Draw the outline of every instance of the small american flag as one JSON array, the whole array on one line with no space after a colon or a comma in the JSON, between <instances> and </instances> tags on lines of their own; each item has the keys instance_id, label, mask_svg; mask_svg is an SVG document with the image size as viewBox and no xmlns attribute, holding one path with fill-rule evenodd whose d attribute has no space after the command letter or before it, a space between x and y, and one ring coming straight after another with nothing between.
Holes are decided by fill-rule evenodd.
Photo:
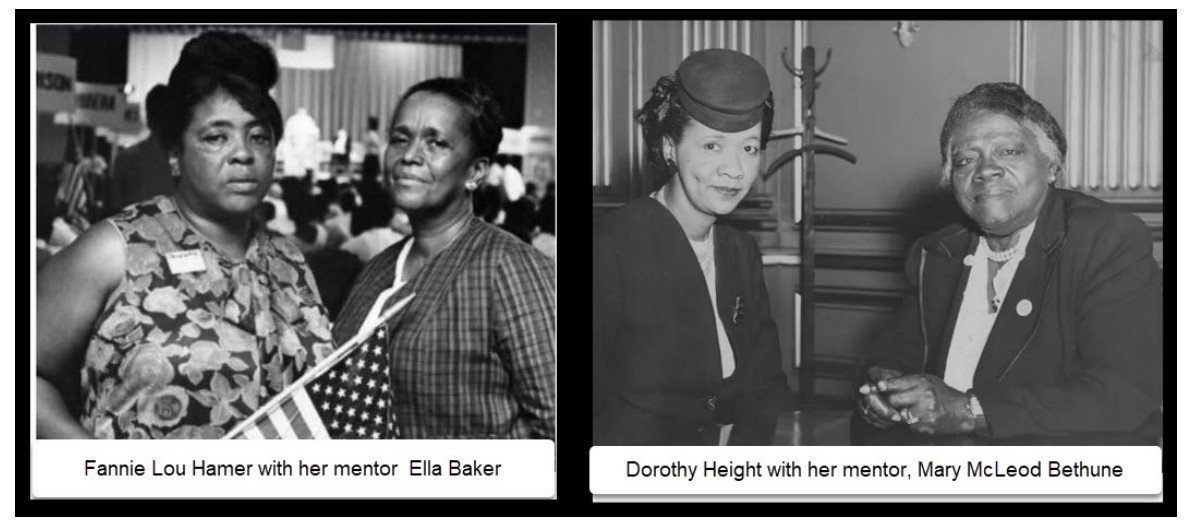
<instances>
[{"instance_id":1,"label":"small american flag","mask_svg":"<svg viewBox=\"0 0 1192 520\"><path fill-rule=\"evenodd\" d=\"M398 433L389 422L389 388L386 323L414 298L412 293L384 312L375 327L365 327L351 340L272 399L223 437L227 439L263 439L396 438Z\"/></svg>"},{"instance_id":2,"label":"small american flag","mask_svg":"<svg viewBox=\"0 0 1192 520\"><path fill-rule=\"evenodd\" d=\"M382 326L347 360L314 381L309 388L312 400L316 405L320 417L332 438L364 438L369 439L396 438L398 433L390 428L389 414L389 359L387 355L388 341L386 327Z\"/></svg>"}]
</instances>

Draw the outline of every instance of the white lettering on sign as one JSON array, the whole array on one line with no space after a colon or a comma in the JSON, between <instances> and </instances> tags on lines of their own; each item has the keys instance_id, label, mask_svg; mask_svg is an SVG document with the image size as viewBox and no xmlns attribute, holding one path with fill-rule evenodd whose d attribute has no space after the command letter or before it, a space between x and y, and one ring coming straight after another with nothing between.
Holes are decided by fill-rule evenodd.
<instances>
[{"instance_id":1,"label":"white lettering on sign","mask_svg":"<svg viewBox=\"0 0 1192 520\"><path fill-rule=\"evenodd\" d=\"M75 58L49 54L38 53L35 79L37 102L37 109L42 112L57 112L74 110L76 101L75 96L76 78L75 80L76 64Z\"/></svg>"}]
</instances>

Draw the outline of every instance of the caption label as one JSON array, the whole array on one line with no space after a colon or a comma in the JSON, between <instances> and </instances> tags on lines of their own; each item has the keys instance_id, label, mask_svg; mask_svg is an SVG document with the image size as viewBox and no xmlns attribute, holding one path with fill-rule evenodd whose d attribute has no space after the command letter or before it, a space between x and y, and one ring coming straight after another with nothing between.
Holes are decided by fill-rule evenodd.
<instances>
[{"instance_id":1,"label":"caption label","mask_svg":"<svg viewBox=\"0 0 1192 520\"><path fill-rule=\"evenodd\" d=\"M555 444L547 440L519 441L306 441L300 440L116 441L34 440L32 455L32 489L34 497L292 497L315 498L390 497L553 497L555 492Z\"/></svg>"},{"instance_id":2,"label":"caption label","mask_svg":"<svg viewBox=\"0 0 1192 520\"><path fill-rule=\"evenodd\" d=\"M590 484L593 494L1029 494L1157 494L1162 491L1161 450L1157 447L1068 447L860 447L834 446L830 447L688 447L594 447L590 453Z\"/></svg>"}]
</instances>

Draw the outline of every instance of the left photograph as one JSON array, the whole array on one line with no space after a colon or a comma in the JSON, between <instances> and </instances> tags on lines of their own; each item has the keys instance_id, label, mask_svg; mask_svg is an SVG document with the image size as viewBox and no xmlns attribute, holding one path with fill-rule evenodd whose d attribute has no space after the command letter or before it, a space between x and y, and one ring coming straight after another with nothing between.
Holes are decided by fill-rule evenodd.
<instances>
[{"instance_id":1,"label":"left photograph","mask_svg":"<svg viewBox=\"0 0 1192 520\"><path fill-rule=\"evenodd\" d=\"M117 26L43 25L36 27L35 207L36 321L34 364L36 437L120 439L556 439L555 25L298 26Z\"/></svg>"}]
</instances>

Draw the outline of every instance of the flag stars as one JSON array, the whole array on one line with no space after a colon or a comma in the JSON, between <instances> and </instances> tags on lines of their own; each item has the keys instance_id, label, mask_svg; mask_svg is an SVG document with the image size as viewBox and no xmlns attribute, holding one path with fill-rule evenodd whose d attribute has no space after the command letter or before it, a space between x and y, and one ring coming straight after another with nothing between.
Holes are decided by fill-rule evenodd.
<instances>
[{"instance_id":1,"label":"flag stars","mask_svg":"<svg viewBox=\"0 0 1192 520\"><path fill-rule=\"evenodd\" d=\"M371 439L391 438L397 435L398 430L393 424L391 409L389 405L391 386L388 375L391 371L387 356L389 345L382 327L375 337L332 370L318 378L307 387L317 409L328 429L336 437Z\"/></svg>"}]
</instances>

